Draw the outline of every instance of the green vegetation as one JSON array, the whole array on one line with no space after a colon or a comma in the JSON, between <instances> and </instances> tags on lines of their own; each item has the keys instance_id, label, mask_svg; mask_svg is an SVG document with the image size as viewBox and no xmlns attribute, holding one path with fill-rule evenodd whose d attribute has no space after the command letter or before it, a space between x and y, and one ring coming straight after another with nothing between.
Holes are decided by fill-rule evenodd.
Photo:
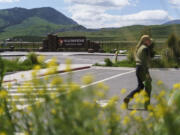
<instances>
[{"instance_id":1,"label":"green vegetation","mask_svg":"<svg viewBox=\"0 0 180 135\"><path fill-rule=\"evenodd\" d=\"M160 56L159 58L154 58L155 54L157 54L156 46L157 46L155 42L154 41L150 48L150 54L152 58L150 65L151 68L180 68L180 39L175 34L171 34L168 38L167 42L166 40L166 45L163 47L165 48L160 51L162 52L159 52ZM123 67L134 67L136 66L135 61L134 52L135 54L135 48L128 49L127 60L120 61L116 62L112 62L110 59L106 59L104 60L105 64L94 64L97 66L106 66Z\"/></svg>"},{"instance_id":2,"label":"green vegetation","mask_svg":"<svg viewBox=\"0 0 180 135\"><path fill-rule=\"evenodd\" d=\"M2 27L6 24L4 20L2 19L0 19L0 29Z\"/></svg>"},{"instance_id":3,"label":"green vegetation","mask_svg":"<svg viewBox=\"0 0 180 135\"><path fill-rule=\"evenodd\" d=\"M38 61L38 57L35 53L31 53L27 55L27 59L25 61L21 62L17 59L13 60L9 60L0 58L1 60L2 61L3 61L5 68L6 72L10 72L21 71L30 70L34 68L35 66L40 64L43 68L44 67L47 66L43 63Z\"/></svg>"},{"instance_id":4,"label":"green vegetation","mask_svg":"<svg viewBox=\"0 0 180 135\"><path fill-rule=\"evenodd\" d=\"M124 60L116 62L112 62L109 58L107 58L104 60L105 64L101 64L97 63L93 65L96 66L100 66L113 67L135 67L136 65L136 63L128 60Z\"/></svg>"},{"instance_id":5,"label":"green vegetation","mask_svg":"<svg viewBox=\"0 0 180 135\"><path fill-rule=\"evenodd\" d=\"M42 19L38 17L31 17L24 21L20 24L15 25L5 28L3 33L0 33L0 39L5 39L6 37L11 38L18 36L36 36L34 35L38 36L42 36L44 34L51 33L57 30L64 28L68 27L67 26L54 24Z\"/></svg>"},{"instance_id":6,"label":"green vegetation","mask_svg":"<svg viewBox=\"0 0 180 135\"><path fill-rule=\"evenodd\" d=\"M136 41L140 38L142 34L146 33L147 29L149 32L147 33L151 33L151 35L154 40L161 41L166 41L168 37L171 33L176 33L179 37L180 33L180 25L176 24L178 25L154 25L150 26L136 25L126 27L118 28L110 28L97 30L91 31L92 30L86 31L75 31L63 32L59 33L59 35L64 36L85 36L89 38L90 40L99 41Z\"/></svg>"},{"instance_id":7,"label":"green vegetation","mask_svg":"<svg viewBox=\"0 0 180 135\"><path fill-rule=\"evenodd\" d=\"M52 8L45 8L28 9L20 8L14 8L10 9L0 10L0 40L11 38L18 36L36 36L38 37L46 35L53 32L54 33L68 29L68 30L72 30L77 27L80 27L76 22L69 18Z\"/></svg>"},{"instance_id":8,"label":"green vegetation","mask_svg":"<svg viewBox=\"0 0 180 135\"><path fill-rule=\"evenodd\" d=\"M124 103L118 104L121 100L117 96L110 98L105 104L99 103L108 97L106 97L108 87L101 83L89 87L83 88L79 85L71 81L72 73L69 74L69 78L64 79L59 76L54 75L50 78L47 76L40 79L35 74L39 71L36 69L33 73L33 80L24 82L25 83L19 85L18 90L23 96L9 96L8 90L9 92L13 86L9 83L7 88L2 87L2 80L0 86L0 135L14 135L17 133L28 135L81 135L154 135L179 135L180 131L179 127L180 123L179 115L180 111L180 84L174 84L173 89L170 93L165 91L159 91L159 89L165 89L162 81L157 81L158 88L155 89L156 94L152 95L154 101L154 104L148 106L147 112L136 110L143 105L147 99L145 91L142 92L135 95L134 101L133 110L127 111ZM93 76L88 75L81 78L84 86L90 85L93 81ZM3 80L4 67L1 66L0 71L0 79ZM56 73L56 68L50 66L51 73ZM126 93L126 88L120 91L122 95ZM69 69L70 65L68 63L67 68ZM19 100L23 97L26 100ZM21 108L19 107L25 105L27 106ZM2 60L0 64L3 65Z\"/></svg>"}]
</instances>

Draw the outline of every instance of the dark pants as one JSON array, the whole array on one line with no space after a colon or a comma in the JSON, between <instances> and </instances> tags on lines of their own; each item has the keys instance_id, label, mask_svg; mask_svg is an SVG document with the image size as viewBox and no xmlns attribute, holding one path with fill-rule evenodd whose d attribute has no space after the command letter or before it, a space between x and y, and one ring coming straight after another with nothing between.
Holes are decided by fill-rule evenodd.
<instances>
[{"instance_id":1,"label":"dark pants","mask_svg":"<svg viewBox=\"0 0 180 135\"><path fill-rule=\"evenodd\" d=\"M138 84L137 88L131 92L130 93L126 98L126 99L130 99L133 98L136 93L138 93L145 88L145 90L149 99L149 100L145 102L145 107L147 110L147 107L150 103L151 92L152 86L151 84L152 80L148 70L149 69L142 66L136 66L136 73Z\"/></svg>"}]
</instances>

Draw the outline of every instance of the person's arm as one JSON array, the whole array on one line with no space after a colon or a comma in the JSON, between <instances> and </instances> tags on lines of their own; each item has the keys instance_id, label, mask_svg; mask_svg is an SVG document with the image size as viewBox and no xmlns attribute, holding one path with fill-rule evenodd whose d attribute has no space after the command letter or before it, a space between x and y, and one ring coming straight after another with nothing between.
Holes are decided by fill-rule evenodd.
<instances>
[{"instance_id":1,"label":"person's arm","mask_svg":"<svg viewBox=\"0 0 180 135\"><path fill-rule=\"evenodd\" d=\"M142 51L142 57L141 55L142 59L142 62L146 65L148 63L149 59L149 52L148 48L144 48Z\"/></svg>"}]
</instances>

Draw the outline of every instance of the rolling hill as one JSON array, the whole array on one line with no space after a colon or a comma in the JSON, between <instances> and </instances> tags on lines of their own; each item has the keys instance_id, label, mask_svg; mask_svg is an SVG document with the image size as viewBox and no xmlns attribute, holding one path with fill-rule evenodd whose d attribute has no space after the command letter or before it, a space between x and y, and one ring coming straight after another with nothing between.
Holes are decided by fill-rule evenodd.
<instances>
[{"instance_id":1,"label":"rolling hill","mask_svg":"<svg viewBox=\"0 0 180 135\"><path fill-rule=\"evenodd\" d=\"M177 25L150 25L152 26L135 25L126 27L116 28L108 28L92 31L75 31L77 32L71 31L63 32L59 33L59 35L68 36L85 36L92 40L99 41L137 41L140 37L143 34L148 32L148 34L151 34L152 38L159 41L166 41L169 35L173 33L177 34L177 36L180 36L180 24L175 24Z\"/></svg>"},{"instance_id":2,"label":"rolling hill","mask_svg":"<svg viewBox=\"0 0 180 135\"><path fill-rule=\"evenodd\" d=\"M43 8L28 9L22 8L15 8L0 10L0 39L11 38L15 36L41 36L54 32L72 30L79 29L77 30L83 29L81 30L85 29L84 27L77 24L76 22L54 9L49 7L48 7Z\"/></svg>"}]
</instances>

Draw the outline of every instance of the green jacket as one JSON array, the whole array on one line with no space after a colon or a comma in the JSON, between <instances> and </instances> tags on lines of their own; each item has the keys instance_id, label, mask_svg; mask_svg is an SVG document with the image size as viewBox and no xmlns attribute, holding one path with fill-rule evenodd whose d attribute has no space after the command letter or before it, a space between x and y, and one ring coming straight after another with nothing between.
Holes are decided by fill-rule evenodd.
<instances>
[{"instance_id":1,"label":"green jacket","mask_svg":"<svg viewBox=\"0 0 180 135\"><path fill-rule=\"evenodd\" d=\"M141 46L137 51L135 58L136 58L136 65L142 65L143 67L147 67L148 68L150 64L151 56L150 57L150 52L149 48L145 45L141 45Z\"/></svg>"}]
</instances>

